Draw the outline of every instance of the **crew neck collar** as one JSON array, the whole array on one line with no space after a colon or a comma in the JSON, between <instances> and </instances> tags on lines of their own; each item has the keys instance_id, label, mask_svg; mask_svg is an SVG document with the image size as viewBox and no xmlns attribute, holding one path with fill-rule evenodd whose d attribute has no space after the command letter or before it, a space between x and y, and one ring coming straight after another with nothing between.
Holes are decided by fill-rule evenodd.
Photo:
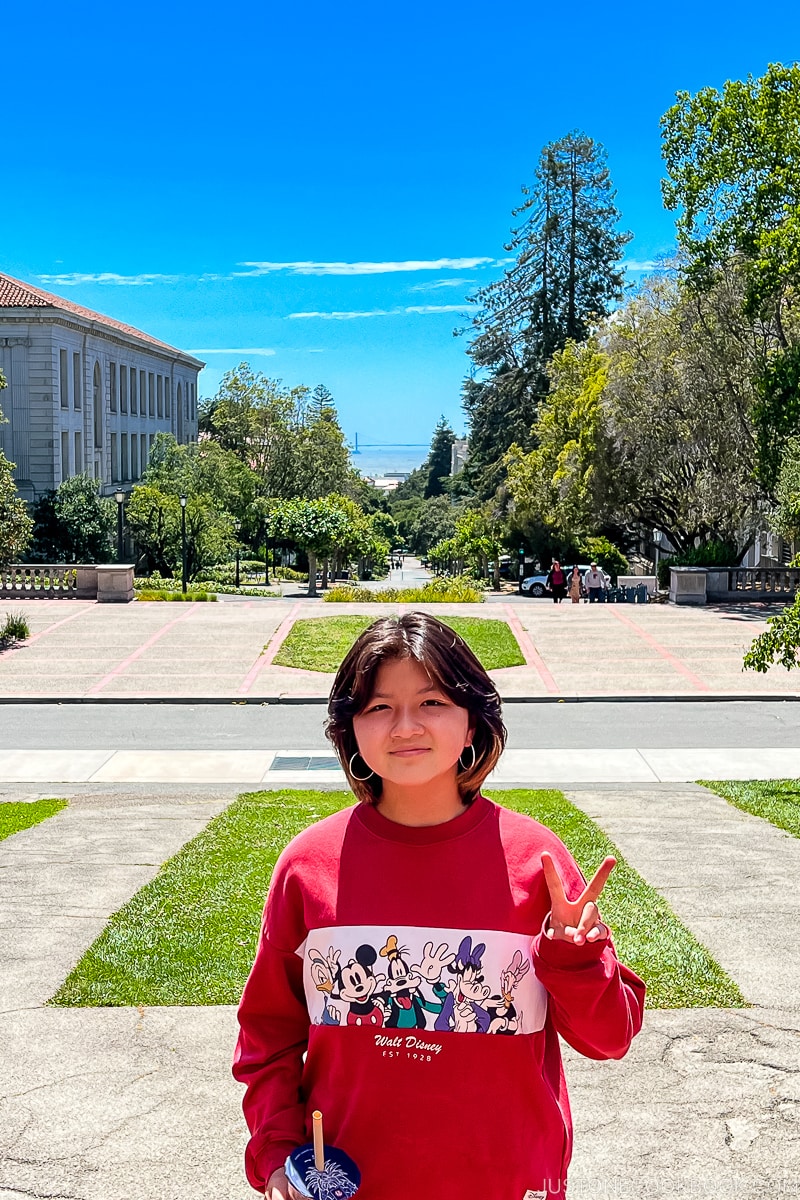
<instances>
[{"instance_id":1,"label":"crew neck collar","mask_svg":"<svg viewBox=\"0 0 800 1200\"><path fill-rule=\"evenodd\" d=\"M356 807L354 815L372 833L387 840L415 845L427 845L445 842L465 835L474 829L487 817L493 806L491 802L482 796L478 796L463 812L450 820L439 824L428 826L412 826L404 825L386 818L374 804L361 803Z\"/></svg>"}]
</instances>

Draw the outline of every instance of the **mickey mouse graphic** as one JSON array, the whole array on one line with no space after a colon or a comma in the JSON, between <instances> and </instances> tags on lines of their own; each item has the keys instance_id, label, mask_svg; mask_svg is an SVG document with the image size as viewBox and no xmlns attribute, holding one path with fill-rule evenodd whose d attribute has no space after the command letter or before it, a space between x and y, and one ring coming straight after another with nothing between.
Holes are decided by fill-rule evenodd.
<instances>
[{"instance_id":1,"label":"mickey mouse graphic","mask_svg":"<svg viewBox=\"0 0 800 1200\"><path fill-rule=\"evenodd\" d=\"M425 944L422 961L412 966L408 961L408 950L398 946L397 935L390 935L380 952L381 956L387 958L387 978L380 977L383 984L382 998L388 1003L389 1013L386 1023L387 1028L412 1029L426 1029L426 1012L439 1014L447 992L438 981L445 966L454 959L446 944L441 944L434 953L432 941ZM424 1000L420 990L423 979L432 985L438 1001Z\"/></svg>"},{"instance_id":2,"label":"mickey mouse graphic","mask_svg":"<svg viewBox=\"0 0 800 1200\"><path fill-rule=\"evenodd\" d=\"M454 961L448 965L447 970L456 977L448 982L449 991L434 1027L438 1031L477 1033L487 1033L491 1022L491 1016L483 1005L491 990L484 982L482 967L482 957L486 947L484 943L476 944L473 949L471 937L467 936L461 941Z\"/></svg>"},{"instance_id":3,"label":"mickey mouse graphic","mask_svg":"<svg viewBox=\"0 0 800 1200\"><path fill-rule=\"evenodd\" d=\"M374 948L367 944L363 944L356 949L355 957L345 964L339 965L335 976L336 998L346 1001L349 1006L347 1018L347 1025L367 1025L375 1027L384 1026L384 1012L380 1005L372 998L379 983L372 969L377 959L377 954Z\"/></svg>"}]
</instances>

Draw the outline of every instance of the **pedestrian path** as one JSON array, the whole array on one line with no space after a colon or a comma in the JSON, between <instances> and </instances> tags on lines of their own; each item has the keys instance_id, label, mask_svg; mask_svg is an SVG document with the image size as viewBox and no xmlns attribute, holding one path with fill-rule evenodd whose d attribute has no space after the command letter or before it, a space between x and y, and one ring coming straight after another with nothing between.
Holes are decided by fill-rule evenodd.
<instances>
[{"instance_id":1,"label":"pedestrian path","mask_svg":"<svg viewBox=\"0 0 800 1200\"><path fill-rule=\"evenodd\" d=\"M221 1200L245 1200L250 1193L241 1171L245 1131L240 1109L241 1090L229 1074L236 1027L233 1007L51 1010L43 1004L119 905L156 873L159 864L235 797L236 790L171 789L163 798L115 787L74 794L66 787L69 808L0 845L0 1200L46 1195L72 1200L193 1200L199 1194ZM619 1063L589 1061L564 1048L577 1139L569 1192L573 1200L678 1195L717 1200L789 1194L800 1173L797 1066L800 1043L800 962L791 951L800 931L800 905L794 884L800 869L800 842L696 787L655 784L646 788L574 789L568 795L612 837L623 854L666 898L740 984L752 1009L650 1011L629 1055Z\"/></svg>"},{"instance_id":2,"label":"pedestrian path","mask_svg":"<svg viewBox=\"0 0 800 1200\"><path fill-rule=\"evenodd\" d=\"M292 786L345 785L345 777L332 755L298 750L108 749L68 749L0 749L0 783L95 783L99 784L156 783L262 786ZM507 749L488 782L492 785L544 786L577 783L639 784L665 782L689 782L699 779L734 780L800 778L800 748L641 748L613 749L563 748Z\"/></svg>"}]
</instances>

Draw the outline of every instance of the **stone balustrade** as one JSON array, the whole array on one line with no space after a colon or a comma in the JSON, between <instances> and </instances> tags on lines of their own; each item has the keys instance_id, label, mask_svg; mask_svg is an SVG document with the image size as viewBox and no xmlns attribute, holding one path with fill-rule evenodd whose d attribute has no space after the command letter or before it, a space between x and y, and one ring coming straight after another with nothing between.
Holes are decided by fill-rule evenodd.
<instances>
[{"instance_id":1,"label":"stone balustrade","mask_svg":"<svg viewBox=\"0 0 800 1200\"><path fill-rule=\"evenodd\" d=\"M134 599L133 581L134 569L132 564L13 564L0 568L0 600L45 599L67 599L96 600L100 602L128 602Z\"/></svg>"}]
</instances>

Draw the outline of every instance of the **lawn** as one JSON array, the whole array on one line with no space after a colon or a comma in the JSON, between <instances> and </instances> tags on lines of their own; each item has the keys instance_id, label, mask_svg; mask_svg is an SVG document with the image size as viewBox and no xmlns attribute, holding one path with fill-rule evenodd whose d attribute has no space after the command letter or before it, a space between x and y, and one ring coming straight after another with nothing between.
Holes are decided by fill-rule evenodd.
<instances>
[{"instance_id":1,"label":"lawn","mask_svg":"<svg viewBox=\"0 0 800 1200\"><path fill-rule=\"evenodd\" d=\"M738 808L768 821L796 837L800 837L800 780L781 780L732 782L728 781L697 781L703 786L721 796Z\"/></svg>"},{"instance_id":2,"label":"lawn","mask_svg":"<svg viewBox=\"0 0 800 1200\"><path fill-rule=\"evenodd\" d=\"M358 636L376 618L366 615L341 616L305 619L296 621L274 659L276 665L323 672L334 672ZM508 624L503 620L452 616L447 616L440 619L464 639L487 670L525 664L525 659Z\"/></svg>"},{"instance_id":3,"label":"lawn","mask_svg":"<svg viewBox=\"0 0 800 1200\"><path fill-rule=\"evenodd\" d=\"M237 1004L255 952L264 900L275 859L288 840L310 823L352 802L352 795L342 792L284 791L243 794L174 857L114 916L50 1002L66 1006ZM602 912L613 930L618 953L648 983L650 1004L655 1007L744 1006L745 1002L735 984L675 916L665 901L637 875L593 822L556 791L497 792L494 799L547 823L566 843L588 876L608 852L617 856L618 864L603 892Z\"/></svg>"},{"instance_id":4,"label":"lawn","mask_svg":"<svg viewBox=\"0 0 800 1200\"><path fill-rule=\"evenodd\" d=\"M16 833L36 825L59 812L68 805L66 801L58 799L44 799L33 802L6 802L0 803L0 841Z\"/></svg>"}]
</instances>

